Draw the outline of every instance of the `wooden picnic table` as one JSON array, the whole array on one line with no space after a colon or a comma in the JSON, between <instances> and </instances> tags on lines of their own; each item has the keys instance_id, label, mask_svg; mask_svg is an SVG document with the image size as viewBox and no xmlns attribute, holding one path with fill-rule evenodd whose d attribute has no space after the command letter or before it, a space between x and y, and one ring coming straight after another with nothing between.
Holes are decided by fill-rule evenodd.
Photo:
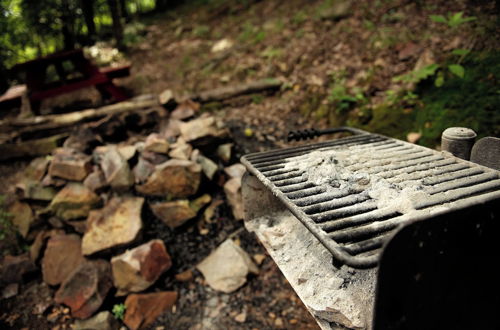
<instances>
[{"instance_id":1,"label":"wooden picnic table","mask_svg":"<svg viewBox=\"0 0 500 330\"><path fill-rule=\"evenodd\" d=\"M50 55L15 65L12 69L16 74L24 74L27 91L32 111L38 113L41 101L45 99L87 87L95 86L104 99L112 98L116 101L123 101L129 97L121 88L113 84L112 78L128 76L130 65L126 65L119 67L112 67L101 69L85 57L81 49L68 51L55 53ZM55 72L50 75L48 70L52 68Z\"/></svg>"}]
</instances>

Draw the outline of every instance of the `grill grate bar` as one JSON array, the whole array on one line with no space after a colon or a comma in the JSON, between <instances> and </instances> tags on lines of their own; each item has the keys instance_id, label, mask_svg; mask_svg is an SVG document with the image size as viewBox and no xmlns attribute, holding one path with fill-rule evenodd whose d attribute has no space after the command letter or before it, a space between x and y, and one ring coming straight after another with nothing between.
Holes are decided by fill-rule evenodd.
<instances>
[{"instance_id":1,"label":"grill grate bar","mask_svg":"<svg viewBox=\"0 0 500 330\"><path fill-rule=\"evenodd\" d=\"M500 179L499 179L488 182L481 183L470 187L466 187L448 191L444 194L437 194L433 196L433 198L422 201L414 207L418 210L438 205L455 201L464 198L474 196L481 193L484 193L500 189Z\"/></svg>"},{"instance_id":2,"label":"grill grate bar","mask_svg":"<svg viewBox=\"0 0 500 330\"><path fill-rule=\"evenodd\" d=\"M305 183L300 183L293 185L288 186L286 187L282 187L280 190L284 193L289 193L310 188L316 187L315 185L309 182L303 182Z\"/></svg>"},{"instance_id":3,"label":"grill grate bar","mask_svg":"<svg viewBox=\"0 0 500 330\"><path fill-rule=\"evenodd\" d=\"M392 218L402 214L390 209L377 209L375 210L361 214L352 216L347 218L339 219L326 222L320 224L320 228L328 233L332 231L341 230L345 228L352 227L375 221L380 221L383 219Z\"/></svg>"},{"instance_id":4,"label":"grill grate bar","mask_svg":"<svg viewBox=\"0 0 500 330\"><path fill-rule=\"evenodd\" d=\"M387 181L394 184L404 182L417 182L421 179L430 177L435 178L439 176L441 179L449 177L452 173L468 168L463 164L456 164L455 160L446 159L441 161L431 162L407 168L399 171L380 175L380 177L387 179ZM477 169L473 170L481 174L484 171Z\"/></svg>"},{"instance_id":5,"label":"grill grate bar","mask_svg":"<svg viewBox=\"0 0 500 330\"><path fill-rule=\"evenodd\" d=\"M268 179L269 179L272 181L279 181L292 178L298 177L302 175L302 172L296 169L297 170L291 170L285 173L274 175L268 175Z\"/></svg>"},{"instance_id":6,"label":"grill grate bar","mask_svg":"<svg viewBox=\"0 0 500 330\"><path fill-rule=\"evenodd\" d=\"M338 140L328 141L317 143L313 148L309 145L286 149L274 150L246 155L245 158L255 164L272 159L276 159L276 157L282 156L291 157L296 156L300 153L303 152L307 153L313 149L318 149L332 147L344 147L354 145L362 145L365 143L375 143L379 142L384 143L393 142L382 136L366 135L357 135Z\"/></svg>"},{"instance_id":7,"label":"grill grate bar","mask_svg":"<svg viewBox=\"0 0 500 330\"><path fill-rule=\"evenodd\" d=\"M291 200L295 200L306 197L317 195L325 192L326 188L315 186L308 188L304 188L303 190L296 192L290 192L286 193L286 196Z\"/></svg>"},{"instance_id":8,"label":"grill grate bar","mask_svg":"<svg viewBox=\"0 0 500 330\"><path fill-rule=\"evenodd\" d=\"M498 175L494 173L483 173L485 174L480 174L466 177L459 181L443 182L445 183L438 184L425 191L431 195L433 195L442 192L454 190L460 188L467 187L478 184L483 183L487 181L498 179Z\"/></svg>"},{"instance_id":9,"label":"grill grate bar","mask_svg":"<svg viewBox=\"0 0 500 330\"><path fill-rule=\"evenodd\" d=\"M358 214L371 211L377 209L377 204L374 200L369 200L364 202L349 206L316 214L310 217L317 223L322 223L339 218Z\"/></svg>"},{"instance_id":10,"label":"grill grate bar","mask_svg":"<svg viewBox=\"0 0 500 330\"><path fill-rule=\"evenodd\" d=\"M464 178L475 175L484 173L484 170L477 168L469 168L465 166L467 165L461 164L457 164L453 166L459 170L436 173L439 174L431 177L427 176L422 176L422 184L428 186Z\"/></svg>"},{"instance_id":11,"label":"grill grate bar","mask_svg":"<svg viewBox=\"0 0 500 330\"><path fill-rule=\"evenodd\" d=\"M414 159L408 160L402 164L396 165L391 165L375 167L371 169L366 170L366 173L371 174L381 175L384 173L389 173L392 171L404 169L413 166L420 164L430 163L436 161L442 160L443 158L442 156L434 155L419 157L415 157Z\"/></svg>"},{"instance_id":12,"label":"grill grate bar","mask_svg":"<svg viewBox=\"0 0 500 330\"><path fill-rule=\"evenodd\" d=\"M370 197L365 193L361 194L357 194L349 195L345 197L340 197L326 202L320 203L314 205L300 208L307 214L312 215L334 209L344 207L350 205L356 204L370 199Z\"/></svg>"},{"instance_id":13,"label":"grill grate bar","mask_svg":"<svg viewBox=\"0 0 500 330\"><path fill-rule=\"evenodd\" d=\"M276 181L273 181L274 184L278 187L284 187L300 183L307 182L307 178L301 177L303 176L299 176L297 177L293 177L293 178Z\"/></svg>"},{"instance_id":14,"label":"grill grate bar","mask_svg":"<svg viewBox=\"0 0 500 330\"><path fill-rule=\"evenodd\" d=\"M341 190L326 192L312 196L302 197L304 198L295 199L295 204L300 207L311 206L320 203L329 201L333 199L340 198L355 194L362 192L361 188L357 190L353 189L339 189Z\"/></svg>"},{"instance_id":15,"label":"grill grate bar","mask_svg":"<svg viewBox=\"0 0 500 330\"><path fill-rule=\"evenodd\" d=\"M376 237L370 238L370 239L344 245L342 248L350 254L354 256L355 255L376 249L381 248L391 235L391 233L387 233Z\"/></svg>"}]
</instances>

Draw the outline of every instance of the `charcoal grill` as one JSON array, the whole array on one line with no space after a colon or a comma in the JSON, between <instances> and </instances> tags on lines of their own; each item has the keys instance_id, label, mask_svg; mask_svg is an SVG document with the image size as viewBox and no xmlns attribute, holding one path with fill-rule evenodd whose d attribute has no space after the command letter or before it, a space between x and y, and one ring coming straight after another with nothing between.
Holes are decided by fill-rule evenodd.
<instances>
[{"instance_id":1,"label":"charcoal grill","mask_svg":"<svg viewBox=\"0 0 500 330\"><path fill-rule=\"evenodd\" d=\"M361 274L366 277L377 273L380 260L387 245L402 228L409 228L414 224L448 215L454 212L469 214L461 210L469 210L478 205L496 205L497 212L500 201L500 172L456 157L447 152L440 152L385 136L352 129L344 129L354 134L345 138L284 149L245 155L241 160L248 170L243 185L243 196L247 220L261 217L268 218L277 217L279 212L291 213L303 226L296 230L308 230L332 256L333 276L343 270L343 284L339 286L339 290L353 282L359 282L355 277L346 280L345 274ZM334 328L340 321L341 329L357 327L343 317L323 318L329 322L319 324L326 328ZM297 283L290 282L297 291L301 284L300 277ZM400 243L395 250L406 251L406 247ZM370 316L363 316L368 327L371 323ZM317 318L329 308L318 313L313 313ZM421 244L426 240L415 234ZM306 248L302 255L312 255ZM343 310L352 310L354 306L348 306ZM276 261L282 257L272 254ZM293 274L294 270L289 267L288 273ZM378 304L388 304L386 299ZM373 306L373 298L367 298ZM267 251L273 251L272 245ZM479 228L479 221L474 224ZM253 187L249 193L249 185Z\"/></svg>"}]
</instances>

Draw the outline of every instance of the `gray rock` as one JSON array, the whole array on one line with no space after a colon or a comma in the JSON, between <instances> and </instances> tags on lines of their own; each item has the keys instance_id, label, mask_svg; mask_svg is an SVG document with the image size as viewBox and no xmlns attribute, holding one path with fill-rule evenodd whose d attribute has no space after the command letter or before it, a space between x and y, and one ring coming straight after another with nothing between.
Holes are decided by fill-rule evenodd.
<instances>
[{"instance_id":1,"label":"gray rock","mask_svg":"<svg viewBox=\"0 0 500 330\"><path fill-rule=\"evenodd\" d=\"M105 177L108 184L113 188L119 190L125 190L134 184L134 177L125 158L120 154L116 148L110 148L104 155L102 159L101 166Z\"/></svg>"},{"instance_id":2,"label":"gray rock","mask_svg":"<svg viewBox=\"0 0 500 330\"><path fill-rule=\"evenodd\" d=\"M229 293L234 291L241 287L246 282L246 278L249 272L258 274L258 268L247 253L230 239L223 243L197 266L198 270L202 273L210 287L218 291Z\"/></svg>"}]
</instances>

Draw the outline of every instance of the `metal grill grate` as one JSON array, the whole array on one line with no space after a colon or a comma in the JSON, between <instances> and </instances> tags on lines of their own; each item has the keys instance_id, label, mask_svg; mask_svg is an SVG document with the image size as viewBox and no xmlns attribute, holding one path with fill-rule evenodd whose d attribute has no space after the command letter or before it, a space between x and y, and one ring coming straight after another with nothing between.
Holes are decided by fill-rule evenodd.
<instances>
[{"instance_id":1,"label":"metal grill grate","mask_svg":"<svg viewBox=\"0 0 500 330\"><path fill-rule=\"evenodd\" d=\"M363 268L376 266L383 245L398 226L406 222L428 217L435 213L463 207L468 204L500 197L500 172L439 152L380 135L366 133L336 140L279 150L250 154L241 158L248 170L267 186L312 233L319 239L338 261L354 267Z\"/></svg>"}]
</instances>

